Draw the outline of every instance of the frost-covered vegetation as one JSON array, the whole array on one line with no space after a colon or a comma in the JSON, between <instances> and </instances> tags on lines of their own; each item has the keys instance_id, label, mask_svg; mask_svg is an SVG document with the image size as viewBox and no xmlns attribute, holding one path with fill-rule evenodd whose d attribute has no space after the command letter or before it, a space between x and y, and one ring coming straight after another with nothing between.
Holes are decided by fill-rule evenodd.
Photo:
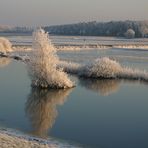
<instances>
[{"instance_id":1,"label":"frost-covered vegetation","mask_svg":"<svg viewBox=\"0 0 148 148\"><path fill-rule=\"evenodd\" d=\"M65 63L64 63L60 65L62 67L63 65L63 70L64 70L69 73L75 74L81 77L97 79L127 79L131 80L131 79L144 81L148 81L148 72L139 70L138 69L134 69L122 66L118 62L107 57L104 57L96 59L95 60L88 63L84 65L77 64L75 63L70 63L69 65Z\"/></svg>"},{"instance_id":2,"label":"frost-covered vegetation","mask_svg":"<svg viewBox=\"0 0 148 148\"><path fill-rule=\"evenodd\" d=\"M39 29L33 33L33 37L32 54L31 53L30 59L28 63L28 69L30 76L32 80L32 85L33 87L50 88L70 88L74 86L73 82L69 79L66 73L61 69L57 69L57 65L59 62L59 60L56 54L56 51L54 47L50 42L48 34L43 31L45 30Z\"/></svg>"},{"instance_id":3,"label":"frost-covered vegetation","mask_svg":"<svg viewBox=\"0 0 148 148\"><path fill-rule=\"evenodd\" d=\"M3 32L7 30L11 30L13 28L7 25L0 25L0 32Z\"/></svg>"},{"instance_id":4,"label":"frost-covered vegetation","mask_svg":"<svg viewBox=\"0 0 148 148\"><path fill-rule=\"evenodd\" d=\"M56 53L56 49L51 42L48 35L49 34L44 31L45 30L39 29L33 33L33 38L32 49L31 49L28 57L18 56L14 56L8 55L8 57L12 58L26 62L28 71L31 78L32 84L33 87L48 88L70 88L74 86L74 84L69 78L67 74L67 73L72 74L74 74L80 77L101 79L132 79L144 81L148 81L148 72L142 71L135 69L135 70L127 67L121 66L118 62L107 57L104 57L98 58L86 64L80 64L71 62L63 61L60 60ZM9 49L10 48L11 50L11 43L7 40L2 38L1 42L0 42L3 50L5 51Z\"/></svg>"},{"instance_id":5,"label":"frost-covered vegetation","mask_svg":"<svg viewBox=\"0 0 148 148\"><path fill-rule=\"evenodd\" d=\"M106 57L102 58L99 58L88 64L87 64L80 69L79 75L84 77L97 78L116 78L117 74L120 72L122 68L118 62L117 64L117 62L110 59Z\"/></svg>"},{"instance_id":6,"label":"frost-covered vegetation","mask_svg":"<svg viewBox=\"0 0 148 148\"><path fill-rule=\"evenodd\" d=\"M1 37L0 38L0 52L5 53L13 51L12 50L12 45L8 39Z\"/></svg>"},{"instance_id":7,"label":"frost-covered vegetation","mask_svg":"<svg viewBox=\"0 0 148 148\"><path fill-rule=\"evenodd\" d=\"M131 39L129 38L134 38L135 36L135 31L132 29L128 29L126 33L125 32L125 37Z\"/></svg>"},{"instance_id":8,"label":"frost-covered vegetation","mask_svg":"<svg viewBox=\"0 0 148 148\"><path fill-rule=\"evenodd\" d=\"M52 26L48 26L44 28L44 29L52 34L63 35L76 35L93 36L114 36L123 37L125 36L125 32L129 29L132 29L135 33L135 37L148 37L148 21L117 21L103 22L99 22L93 21L95 22L86 22L74 24L64 25Z\"/></svg>"},{"instance_id":9,"label":"frost-covered vegetation","mask_svg":"<svg viewBox=\"0 0 148 148\"><path fill-rule=\"evenodd\" d=\"M25 33L30 34L33 32L33 28L29 27L15 27L4 25L0 25L0 33L24 33L27 34Z\"/></svg>"},{"instance_id":10,"label":"frost-covered vegetation","mask_svg":"<svg viewBox=\"0 0 148 148\"><path fill-rule=\"evenodd\" d=\"M92 22L83 22L75 24L59 25L49 26L43 27L45 30L52 34L59 35L73 35L92 36L111 36L124 37L128 29L132 29L135 33L135 37L148 37L148 20L144 21L133 21L127 20L129 21L119 21L101 22L94 21ZM30 34L33 32L33 28L29 27L12 27L8 26L0 25L0 33L21 33Z\"/></svg>"}]
</instances>

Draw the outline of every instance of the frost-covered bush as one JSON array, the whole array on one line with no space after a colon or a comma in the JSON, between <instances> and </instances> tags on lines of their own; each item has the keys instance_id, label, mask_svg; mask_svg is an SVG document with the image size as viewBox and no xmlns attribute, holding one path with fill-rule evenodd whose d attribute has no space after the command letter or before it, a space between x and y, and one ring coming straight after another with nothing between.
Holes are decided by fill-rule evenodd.
<instances>
[{"instance_id":1,"label":"frost-covered bush","mask_svg":"<svg viewBox=\"0 0 148 148\"><path fill-rule=\"evenodd\" d=\"M77 74L78 73L80 68L81 68L82 65L77 63L65 61L59 61L58 66L56 67L61 68L62 68L65 72L73 74Z\"/></svg>"},{"instance_id":2,"label":"frost-covered bush","mask_svg":"<svg viewBox=\"0 0 148 148\"><path fill-rule=\"evenodd\" d=\"M119 62L110 59L106 57L102 57L104 58L99 58L90 63L85 65L78 69L76 70L78 70L77 74L82 77L91 78L103 78L107 79L112 78L123 79L127 79L131 80L131 79L144 81L148 81L148 72L130 68L121 66Z\"/></svg>"},{"instance_id":3,"label":"frost-covered bush","mask_svg":"<svg viewBox=\"0 0 148 148\"><path fill-rule=\"evenodd\" d=\"M129 67L125 67L121 69L123 70L118 74L118 78L130 79L133 80L131 79L136 80L144 81L148 82L148 72L137 69L127 68Z\"/></svg>"},{"instance_id":4,"label":"frost-covered bush","mask_svg":"<svg viewBox=\"0 0 148 148\"><path fill-rule=\"evenodd\" d=\"M125 37L131 39L129 38L134 38L135 36L135 31L132 29L128 29L125 34Z\"/></svg>"},{"instance_id":5,"label":"frost-covered bush","mask_svg":"<svg viewBox=\"0 0 148 148\"><path fill-rule=\"evenodd\" d=\"M102 57L104 58L99 58L92 62L86 65L80 69L79 75L82 76L92 78L116 78L118 73L120 73L122 69L122 68L118 62L117 64L117 62L106 57Z\"/></svg>"},{"instance_id":6,"label":"frost-covered bush","mask_svg":"<svg viewBox=\"0 0 148 148\"><path fill-rule=\"evenodd\" d=\"M69 79L66 73L61 69L57 69L57 65L59 61L59 60L56 54L56 51L54 47L49 39L48 33L46 33L43 31L45 30L39 29L33 33L33 43L32 48L33 48L32 52L28 65L28 70L32 80L32 85L33 87L50 88L69 88L74 86L73 82Z\"/></svg>"},{"instance_id":7,"label":"frost-covered bush","mask_svg":"<svg viewBox=\"0 0 148 148\"><path fill-rule=\"evenodd\" d=\"M5 53L13 51L12 50L12 45L8 39L1 37L0 38L0 52Z\"/></svg>"}]
</instances>

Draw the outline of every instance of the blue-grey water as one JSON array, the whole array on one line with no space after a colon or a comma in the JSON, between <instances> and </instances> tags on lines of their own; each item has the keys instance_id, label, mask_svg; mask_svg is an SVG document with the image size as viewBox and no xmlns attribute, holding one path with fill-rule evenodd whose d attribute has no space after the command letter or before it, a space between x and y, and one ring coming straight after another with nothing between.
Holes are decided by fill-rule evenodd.
<instances>
[{"instance_id":1,"label":"blue-grey water","mask_svg":"<svg viewBox=\"0 0 148 148\"><path fill-rule=\"evenodd\" d=\"M45 138L52 137L74 142L84 145L84 147L97 148L147 148L148 146L148 84L139 81L109 80L93 80L81 78L74 76L70 76L76 83L76 88L65 90L42 90L32 89L30 85L30 80L28 76L25 64L12 60L0 58L0 126L3 127L13 128L24 132L33 135ZM143 50L113 49L108 49L106 50L71 51L58 52L59 58L70 61L74 61L80 63L87 62L101 56L108 56L114 58L122 64L130 67L148 70L148 51Z\"/></svg>"}]
</instances>

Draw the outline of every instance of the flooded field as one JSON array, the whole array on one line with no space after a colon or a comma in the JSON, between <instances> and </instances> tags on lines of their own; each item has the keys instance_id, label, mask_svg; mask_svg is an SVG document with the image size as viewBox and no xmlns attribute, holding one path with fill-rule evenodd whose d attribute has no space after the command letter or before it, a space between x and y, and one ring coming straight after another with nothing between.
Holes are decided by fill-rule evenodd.
<instances>
[{"instance_id":1,"label":"flooded field","mask_svg":"<svg viewBox=\"0 0 148 148\"><path fill-rule=\"evenodd\" d=\"M93 79L81 77L74 75L68 74L71 80L75 82L76 87L62 90L48 89L37 89L31 87L31 81L28 75L27 69L25 64L19 61L11 60L7 58L0 58L0 127L10 128L19 130L30 135L34 135L38 137L47 138L51 137L57 139L63 140L76 145L82 145L82 147L99 148L126 148L130 147L139 148L139 147L148 148L147 138L148 132L148 118L147 114L148 110L148 101L147 96L148 82L144 81L129 79ZM57 54L60 60L75 62L81 64L86 64L99 57L108 57L118 62L123 66L148 71L148 51L139 49L123 49L113 48L111 49L97 49L74 51L58 51ZM19 44L18 40L14 41Z\"/></svg>"}]
</instances>

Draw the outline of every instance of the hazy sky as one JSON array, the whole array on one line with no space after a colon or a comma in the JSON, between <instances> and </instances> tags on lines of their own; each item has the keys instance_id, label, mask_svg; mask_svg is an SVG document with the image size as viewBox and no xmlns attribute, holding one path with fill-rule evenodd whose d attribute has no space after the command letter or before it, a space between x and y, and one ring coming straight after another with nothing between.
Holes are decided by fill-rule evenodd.
<instances>
[{"instance_id":1,"label":"hazy sky","mask_svg":"<svg viewBox=\"0 0 148 148\"><path fill-rule=\"evenodd\" d=\"M60 24L66 24L87 21L95 21L93 20L99 21L122 20L128 20L126 19L135 20L148 20L148 0L0 0L0 24L14 25L33 26L47 25Z\"/></svg>"}]
</instances>

